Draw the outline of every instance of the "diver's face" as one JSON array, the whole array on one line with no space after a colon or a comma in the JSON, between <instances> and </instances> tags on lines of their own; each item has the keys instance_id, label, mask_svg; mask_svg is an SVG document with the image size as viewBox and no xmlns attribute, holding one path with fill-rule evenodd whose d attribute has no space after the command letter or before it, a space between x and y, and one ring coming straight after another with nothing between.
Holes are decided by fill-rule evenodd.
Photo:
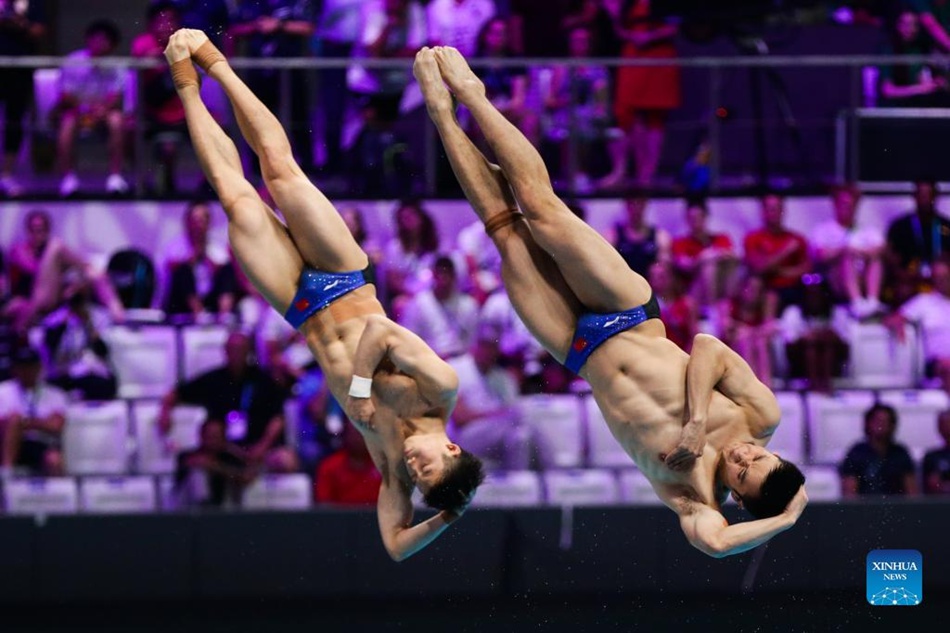
<instances>
[{"instance_id":1,"label":"diver's face","mask_svg":"<svg viewBox=\"0 0 950 633\"><path fill-rule=\"evenodd\" d=\"M461 450L457 445L449 441L447 437L435 435L411 436L404 441L404 460L410 478L419 490L425 494L440 481L448 464L460 454Z\"/></svg>"},{"instance_id":2,"label":"diver's face","mask_svg":"<svg viewBox=\"0 0 950 633\"><path fill-rule=\"evenodd\" d=\"M731 489L734 497L737 501L746 496L754 497L758 494L767 475L781 463L778 455L752 443L740 442L725 447L722 452L723 466L723 481L727 487Z\"/></svg>"}]
</instances>

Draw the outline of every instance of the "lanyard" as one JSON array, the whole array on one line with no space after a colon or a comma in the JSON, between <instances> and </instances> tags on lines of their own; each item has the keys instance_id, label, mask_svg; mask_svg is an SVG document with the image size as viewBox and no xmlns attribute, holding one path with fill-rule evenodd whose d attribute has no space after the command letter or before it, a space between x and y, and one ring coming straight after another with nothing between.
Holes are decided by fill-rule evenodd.
<instances>
[{"instance_id":1,"label":"lanyard","mask_svg":"<svg viewBox=\"0 0 950 633\"><path fill-rule=\"evenodd\" d=\"M933 261L939 259L942 251L942 241L940 237L940 225L936 214L931 221L932 254L930 260ZM913 215L913 227L915 235L915 240L922 249L925 245L922 227L919 215Z\"/></svg>"},{"instance_id":2,"label":"lanyard","mask_svg":"<svg viewBox=\"0 0 950 633\"><path fill-rule=\"evenodd\" d=\"M253 397L254 390L255 388L253 382L247 382L243 385L239 407L242 412L248 413Z\"/></svg>"}]
</instances>

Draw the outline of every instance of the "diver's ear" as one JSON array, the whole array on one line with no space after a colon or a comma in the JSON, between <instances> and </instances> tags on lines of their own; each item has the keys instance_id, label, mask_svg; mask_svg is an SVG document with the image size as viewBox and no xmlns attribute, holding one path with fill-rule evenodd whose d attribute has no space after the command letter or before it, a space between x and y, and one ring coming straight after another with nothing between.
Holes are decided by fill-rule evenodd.
<instances>
[{"instance_id":1,"label":"diver's ear","mask_svg":"<svg viewBox=\"0 0 950 633\"><path fill-rule=\"evenodd\" d=\"M457 444L449 442L446 447L451 455L456 456L460 455L462 450Z\"/></svg>"},{"instance_id":2,"label":"diver's ear","mask_svg":"<svg viewBox=\"0 0 950 633\"><path fill-rule=\"evenodd\" d=\"M742 499L740 495L734 491L732 491L731 494L732 499L737 503L740 508L743 508L743 504Z\"/></svg>"}]
</instances>

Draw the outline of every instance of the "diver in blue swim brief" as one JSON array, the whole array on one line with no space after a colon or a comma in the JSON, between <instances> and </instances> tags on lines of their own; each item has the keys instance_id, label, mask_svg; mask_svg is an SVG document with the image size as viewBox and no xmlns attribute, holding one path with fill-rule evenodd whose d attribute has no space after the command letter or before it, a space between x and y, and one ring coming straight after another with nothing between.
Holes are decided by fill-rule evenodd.
<instances>
[{"instance_id":1,"label":"diver in blue swim brief","mask_svg":"<svg viewBox=\"0 0 950 633\"><path fill-rule=\"evenodd\" d=\"M301 272L297 291L285 315L285 319L297 330L313 314L326 308L336 300L363 286L376 283L374 267L370 264L362 270L338 273L321 271L310 267L304 268Z\"/></svg>"},{"instance_id":2,"label":"diver in blue swim brief","mask_svg":"<svg viewBox=\"0 0 950 633\"><path fill-rule=\"evenodd\" d=\"M660 319L660 308L654 293L647 303L626 311L607 314L584 313L578 318L574 335L564 365L574 373L579 374L586 361L596 349L612 337L622 332L630 329L650 319Z\"/></svg>"}]
</instances>

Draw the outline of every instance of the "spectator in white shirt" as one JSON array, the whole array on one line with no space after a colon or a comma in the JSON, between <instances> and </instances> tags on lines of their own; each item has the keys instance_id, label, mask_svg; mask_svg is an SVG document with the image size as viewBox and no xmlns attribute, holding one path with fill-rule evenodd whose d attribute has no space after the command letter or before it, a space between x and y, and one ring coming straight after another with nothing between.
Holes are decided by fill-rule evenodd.
<instances>
[{"instance_id":1,"label":"spectator in white shirt","mask_svg":"<svg viewBox=\"0 0 950 633\"><path fill-rule=\"evenodd\" d=\"M39 353L34 349L24 346L14 351L13 364L13 379L0 383L0 427L3 437L2 472L7 475L12 474L15 469L23 469L33 475L59 476L63 475L63 462L61 450L61 440L65 422L67 398L63 391L46 383L42 376L42 365Z\"/></svg>"},{"instance_id":2,"label":"spectator in white shirt","mask_svg":"<svg viewBox=\"0 0 950 633\"><path fill-rule=\"evenodd\" d=\"M472 56L475 52L478 33L487 21L495 15L496 9L493 0L432 0L427 7L428 37L430 46L451 46L456 48L466 57Z\"/></svg>"},{"instance_id":3,"label":"spectator in white shirt","mask_svg":"<svg viewBox=\"0 0 950 633\"><path fill-rule=\"evenodd\" d=\"M435 262L432 269L433 283L431 289L422 291L410 299L406 305L401 324L421 337L441 358L446 359L465 353L472 343L478 322L479 308L474 298L459 291L455 264L452 259L446 256L440 256Z\"/></svg>"}]
</instances>

